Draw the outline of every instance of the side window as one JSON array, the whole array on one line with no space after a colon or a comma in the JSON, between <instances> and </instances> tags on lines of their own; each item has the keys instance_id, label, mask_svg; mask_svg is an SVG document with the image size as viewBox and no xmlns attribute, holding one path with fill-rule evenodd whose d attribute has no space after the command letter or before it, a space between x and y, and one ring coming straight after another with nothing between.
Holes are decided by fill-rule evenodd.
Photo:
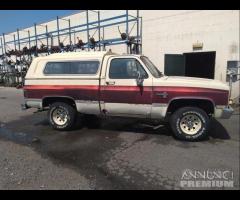
<instances>
[{"instance_id":1,"label":"side window","mask_svg":"<svg viewBox=\"0 0 240 200\"><path fill-rule=\"evenodd\" d=\"M71 74L96 74L98 70L99 66L99 62L97 61L81 61L77 62L71 62Z\"/></svg>"},{"instance_id":2,"label":"side window","mask_svg":"<svg viewBox=\"0 0 240 200\"><path fill-rule=\"evenodd\" d=\"M109 71L109 78L114 79L136 79L138 76L138 71L144 78L148 78L148 76L146 72L139 62L136 59L132 58L116 58L111 60Z\"/></svg>"},{"instance_id":3,"label":"side window","mask_svg":"<svg viewBox=\"0 0 240 200\"><path fill-rule=\"evenodd\" d=\"M46 64L44 71L45 74L68 74L70 71L70 66L68 62L50 62Z\"/></svg>"},{"instance_id":4,"label":"side window","mask_svg":"<svg viewBox=\"0 0 240 200\"><path fill-rule=\"evenodd\" d=\"M98 70L99 66L99 62L97 61L76 61L72 62L50 62L46 64L44 71L45 74L96 74Z\"/></svg>"}]
</instances>

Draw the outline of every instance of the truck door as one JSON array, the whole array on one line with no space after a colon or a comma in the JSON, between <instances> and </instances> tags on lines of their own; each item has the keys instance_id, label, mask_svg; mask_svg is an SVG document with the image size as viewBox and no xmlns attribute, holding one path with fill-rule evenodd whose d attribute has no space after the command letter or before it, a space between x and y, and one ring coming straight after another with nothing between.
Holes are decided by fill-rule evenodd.
<instances>
[{"instance_id":1,"label":"truck door","mask_svg":"<svg viewBox=\"0 0 240 200\"><path fill-rule=\"evenodd\" d=\"M147 73L145 68L137 58L129 57L115 57L110 59L106 71L105 82L102 88L103 97L104 105L104 109L107 115L120 116L132 116L145 117L150 116L152 103L152 79ZM137 84L137 79L140 75L143 81L141 86Z\"/></svg>"}]
</instances>

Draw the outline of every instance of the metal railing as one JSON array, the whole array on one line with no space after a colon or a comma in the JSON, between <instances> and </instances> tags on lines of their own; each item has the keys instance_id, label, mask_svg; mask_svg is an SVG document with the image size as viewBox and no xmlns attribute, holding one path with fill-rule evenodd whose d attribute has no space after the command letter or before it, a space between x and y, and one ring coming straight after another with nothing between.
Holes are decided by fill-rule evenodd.
<instances>
[{"instance_id":1,"label":"metal railing","mask_svg":"<svg viewBox=\"0 0 240 200\"><path fill-rule=\"evenodd\" d=\"M34 23L34 31L30 32L30 30L24 29L17 29L16 33L3 33L0 39L0 48L2 52L0 56L0 85L2 83L6 85L14 85L23 84L24 77L33 58L34 57L47 55L53 53L59 53L71 51L80 51L84 50L91 51L89 50L99 51L104 50L108 46L125 44L127 53L142 54L142 17L139 16L139 10L136 11L136 17L129 14L127 9L124 14L114 16L107 18L101 19L101 12L92 10L80 11L85 13L85 22L71 27L71 19L66 17L61 17L57 16L56 21L57 29L50 31L48 25ZM121 25L125 26L125 32L121 33L119 29L119 34L112 36L112 38L106 38L105 33L105 29L111 27L118 27ZM76 34L85 32L87 40L85 41L78 37L76 42ZM97 20L91 21L89 19L89 14L90 12L96 15ZM67 36L69 39L68 44L64 45L64 41L61 41L61 36ZM68 26L65 28L60 28L60 20L66 21ZM38 27L43 27L45 31L42 33L38 33ZM27 37L20 37L20 32L27 32ZM13 38L7 41L6 36L10 36ZM94 31L94 35L90 36L90 31ZM131 34L134 28L136 29L135 34ZM54 44L54 39L57 38L57 44ZM96 33L98 33L96 39L94 37ZM73 36L75 40L71 40ZM9 46L15 47L13 49ZM134 24L131 27L130 24Z\"/></svg>"}]
</instances>

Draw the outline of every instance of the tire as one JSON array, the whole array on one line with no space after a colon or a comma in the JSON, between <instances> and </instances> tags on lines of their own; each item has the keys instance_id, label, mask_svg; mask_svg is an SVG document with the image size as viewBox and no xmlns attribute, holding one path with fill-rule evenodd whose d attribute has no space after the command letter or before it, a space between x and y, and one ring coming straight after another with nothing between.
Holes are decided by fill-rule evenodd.
<instances>
[{"instance_id":1,"label":"tire","mask_svg":"<svg viewBox=\"0 0 240 200\"><path fill-rule=\"evenodd\" d=\"M204 110L201 109L196 107L184 107L180 108L171 115L170 120L170 125L174 135L177 139L188 141L197 141L202 140L206 138L208 134L210 119L209 121L209 117Z\"/></svg>"},{"instance_id":2,"label":"tire","mask_svg":"<svg viewBox=\"0 0 240 200\"><path fill-rule=\"evenodd\" d=\"M77 113L76 109L69 105L69 104L61 102L56 102L52 104L51 103L50 108L48 114L48 116L49 122L54 129L62 131L69 130L73 129L75 125L77 114Z\"/></svg>"}]
</instances>

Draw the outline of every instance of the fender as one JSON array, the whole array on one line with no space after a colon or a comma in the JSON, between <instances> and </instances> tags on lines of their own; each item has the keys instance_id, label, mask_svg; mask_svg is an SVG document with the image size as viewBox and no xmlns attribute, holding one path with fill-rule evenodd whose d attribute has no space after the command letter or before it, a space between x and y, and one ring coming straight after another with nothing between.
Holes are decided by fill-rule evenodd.
<instances>
[{"instance_id":1,"label":"fender","mask_svg":"<svg viewBox=\"0 0 240 200\"><path fill-rule=\"evenodd\" d=\"M211 102L213 104L214 108L216 107L215 102L214 103L213 99L207 97L195 96L178 96L180 97L175 97L171 99L170 100L168 103L168 107L172 102L172 101L177 100L182 100L186 99L189 100L189 99L193 100L197 99L195 100L207 100Z\"/></svg>"},{"instance_id":2,"label":"fender","mask_svg":"<svg viewBox=\"0 0 240 200\"><path fill-rule=\"evenodd\" d=\"M75 99L71 98L73 97L67 96L45 96L41 99L42 103L42 107L44 107L44 101L48 98L58 98L67 99L73 101L75 104L76 106L76 102Z\"/></svg>"},{"instance_id":3,"label":"fender","mask_svg":"<svg viewBox=\"0 0 240 200\"><path fill-rule=\"evenodd\" d=\"M169 108L173 101L182 100L192 100L194 104L194 100L202 100L207 101L211 103L213 107L212 113L210 114L214 114L214 113L216 106L214 101L213 100L213 99L206 97L202 96L204 97L198 96L180 96L178 97L172 98L169 102L167 106L166 113L165 113L166 115L169 110Z\"/></svg>"}]
</instances>

